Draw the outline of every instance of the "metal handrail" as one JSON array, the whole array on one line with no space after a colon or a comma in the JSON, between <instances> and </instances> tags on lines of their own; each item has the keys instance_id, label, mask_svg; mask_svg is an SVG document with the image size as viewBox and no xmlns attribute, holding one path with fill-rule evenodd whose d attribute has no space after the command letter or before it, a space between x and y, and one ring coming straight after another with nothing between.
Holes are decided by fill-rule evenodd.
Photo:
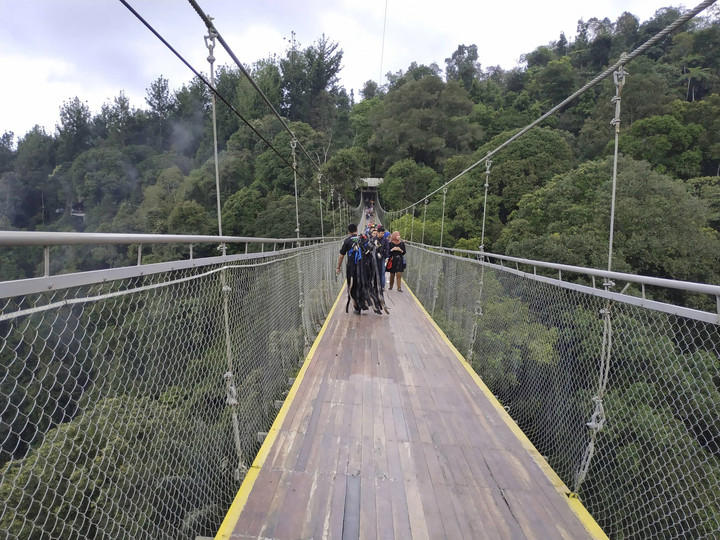
<instances>
[{"instance_id":1,"label":"metal handrail","mask_svg":"<svg viewBox=\"0 0 720 540\"><path fill-rule=\"evenodd\" d=\"M271 238L195 235L98 233L64 232L29 231L0 231L0 246L39 246L117 244L141 244L145 245L166 244L215 244L224 243L228 244L249 243L296 243L298 238ZM340 239L340 237L329 237L315 237L299 238L300 242L314 242Z\"/></svg>"},{"instance_id":2,"label":"metal handrail","mask_svg":"<svg viewBox=\"0 0 720 540\"><path fill-rule=\"evenodd\" d=\"M612 280L637 283L644 285L663 287L677 289L720 297L720 285L712 285L693 282L646 276L561 264L477 251L445 247L432 246L415 242L406 242L411 245L429 250L441 250L445 252L453 252L473 255L479 258L492 259L526 265L535 268L546 268L559 271L601 277Z\"/></svg>"}]
</instances>

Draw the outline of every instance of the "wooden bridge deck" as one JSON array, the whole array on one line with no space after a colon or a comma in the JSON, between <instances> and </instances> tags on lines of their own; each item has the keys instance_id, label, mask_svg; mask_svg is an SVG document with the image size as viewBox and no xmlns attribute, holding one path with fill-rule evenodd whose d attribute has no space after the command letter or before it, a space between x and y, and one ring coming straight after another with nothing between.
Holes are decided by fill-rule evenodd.
<instances>
[{"instance_id":1,"label":"wooden bridge deck","mask_svg":"<svg viewBox=\"0 0 720 540\"><path fill-rule=\"evenodd\" d=\"M339 539L573 538L605 537L578 501L564 496L565 487L515 425L464 362L409 292L388 291L389 316L365 312L360 316L344 313L345 296L332 312L224 522L216 538Z\"/></svg>"}]
</instances>

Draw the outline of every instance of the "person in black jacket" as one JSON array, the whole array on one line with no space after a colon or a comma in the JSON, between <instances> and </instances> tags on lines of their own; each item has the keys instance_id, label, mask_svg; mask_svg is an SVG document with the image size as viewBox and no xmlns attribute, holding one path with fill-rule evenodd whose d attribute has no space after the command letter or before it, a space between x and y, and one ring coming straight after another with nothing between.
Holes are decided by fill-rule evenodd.
<instances>
[{"instance_id":1,"label":"person in black jacket","mask_svg":"<svg viewBox=\"0 0 720 540\"><path fill-rule=\"evenodd\" d=\"M380 284L381 289L385 290L386 278L386 264L389 253L389 240L385 235L385 226L379 225L376 230L376 241L378 245L377 250L378 256L378 260Z\"/></svg>"},{"instance_id":2,"label":"person in black jacket","mask_svg":"<svg viewBox=\"0 0 720 540\"><path fill-rule=\"evenodd\" d=\"M395 281L397 281L397 290L402 292L401 284L402 280L402 274L405 268L404 257L406 253L406 248L404 243L401 239L399 231L394 231L390 237L389 246L389 254L387 266L387 271L390 272L390 279L389 290L392 290Z\"/></svg>"},{"instance_id":3,"label":"person in black jacket","mask_svg":"<svg viewBox=\"0 0 720 540\"><path fill-rule=\"evenodd\" d=\"M343 242L341 247L336 270L336 274L340 274L343 259L347 256L346 273L348 296L346 307L346 313L352 300L355 314L360 314L362 310L368 310L371 306L375 312L380 314L383 306L378 293L378 286L373 257L373 247L365 235L358 235L356 224L349 224L348 229L349 235Z\"/></svg>"}]
</instances>

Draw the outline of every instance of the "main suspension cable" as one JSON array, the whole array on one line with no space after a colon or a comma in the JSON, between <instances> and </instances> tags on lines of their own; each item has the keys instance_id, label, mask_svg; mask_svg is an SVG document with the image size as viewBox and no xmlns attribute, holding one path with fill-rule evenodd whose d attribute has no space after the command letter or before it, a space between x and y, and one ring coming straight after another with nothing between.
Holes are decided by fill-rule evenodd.
<instances>
[{"instance_id":1,"label":"main suspension cable","mask_svg":"<svg viewBox=\"0 0 720 540\"><path fill-rule=\"evenodd\" d=\"M680 17L630 53L621 55L620 59L572 94L501 144L489 152L485 156L462 171L442 185L419 200L397 212L401 212L418 204L447 187L452 183L487 160L543 121L612 74L622 65L625 65L674 31L679 27L702 11L716 2L718 0L706 0Z\"/></svg>"},{"instance_id":2,"label":"main suspension cable","mask_svg":"<svg viewBox=\"0 0 720 540\"><path fill-rule=\"evenodd\" d=\"M197 77L243 122L289 167L292 168L292 166L285 156L284 156L247 120L242 115L206 78L202 75L178 52L151 25L125 0L119 0L131 13L155 35L177 58L191 70L196 77Z\"/></svg>"},{"instance_id":3,"label":"main suspension cable","mask_svg":"<svg viewBox=\"0 0 720 540\"><path fill-rule=\"evenodd\" d=\"M201 8L196 0L188 0L190 4L206 25L209 31L213 32L218 40L225 50L261 97L281 123L286 131L290 134L291 138L297 141L297 144L304 154L318 171L320 166L310 155L282 117L275 108L262 90L256 83L218 31L210 18Z\"/></svg>"}]
</instances>

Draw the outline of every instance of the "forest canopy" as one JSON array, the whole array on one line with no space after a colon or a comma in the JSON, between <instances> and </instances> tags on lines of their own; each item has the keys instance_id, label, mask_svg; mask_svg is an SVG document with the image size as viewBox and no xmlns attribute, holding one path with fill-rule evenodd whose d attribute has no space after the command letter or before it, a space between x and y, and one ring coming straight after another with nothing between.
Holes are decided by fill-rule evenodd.
<instances>
[{"instance_id":1,"label":"forest canopy","mask_svg":"<svg viewBox=\"0 0 720 540\"><path fill-rule=\"evenodd\" d=\"M575 39L564 36L527 52L513 69L482 65L483 52L474 44L460 44L446 55L444 66L412 63L407 69L388 73L384 85L368 79L358 97L341 86L343 45L324 35L308 46L294 45L283 53L256 62L247 69L320 167L323 190L321 203L316 171L302 154L298 157L301 235L320 235L320 203L324 208L324 229L340 234L343 228L333 212L339 197L357 205L356 181L364 176L384 177L379 199L386 211L401 208L422 198L575 90L626 52L635 48L680 15L677 8L667 6L645 22L626 12L616 19L579 20ZM134 108L122 91L98 111L91 111L80 95L64 101L53 134L37 126L22 136L5 131L0 138L0 229L213 234L217 229L209 91L197 78L173 90L162 75L148 84L144 108ZM720 282L719 224L720 126L720 23L715 13L695 19L632 63L623 93L620 142L621 162L617 233L618 269L665 277ZM608 226L606 157L612 153L613 80L606 80L495 157L489 187L485 249L559 262L602 266ZM295 226L285 218L292 207L293 179L291 168L222 104L217 106L221 197L225 235L292 237ZM484 171L474 171L449 188L443 244L477 248L482 229ZM221 66L217 72L217 89L289 160L290 137L237 67ZM40 262L7 250L2 279L36 276ZM85 269L104 266L107 250L62 263L68 268ZM656 226L665 206L687 209L693 219L670 222L660 230ZM442 215L437 196L427 207L427 241L440 241L433 232ZM116 261L129 260L127 252L114 250ZM631 197L646 190L643 207ZM684 258L691 252L700 260L696 263Z\"/></svg>"}]
</instances>

